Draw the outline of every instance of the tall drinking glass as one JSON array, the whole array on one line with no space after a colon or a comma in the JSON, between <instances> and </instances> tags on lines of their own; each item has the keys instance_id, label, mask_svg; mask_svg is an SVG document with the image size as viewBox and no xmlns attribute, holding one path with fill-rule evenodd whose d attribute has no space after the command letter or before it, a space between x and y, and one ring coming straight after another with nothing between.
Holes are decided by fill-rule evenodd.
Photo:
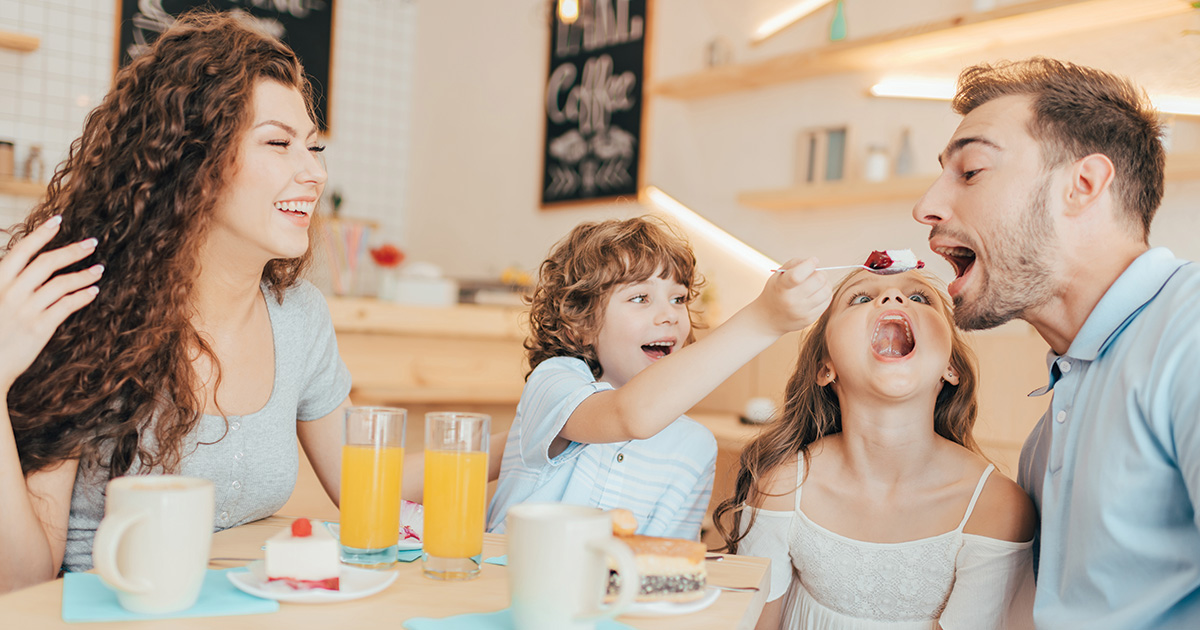
<instances>
[{"instance_id":1,"label":"tall drinking glass","mask_svg":"<svg viewBox=\"0 0 1200 630\"><path fill-rule=\"evenodd\" d=\"M346 410L340 497L340 526L341 560L348 564L369 568L389 568L396 562L399 524L406 416L406 409L384 407L352 407Z\"/></svg>"},{"instance_id":2,"label":"tall drinking glass","mask_svg":"<svg viewBox=\"0 0 1200 630\"><path fill-rule=\"evenodd\" d=\"M424 525L423 555L424 573L427 577L442 580L468 580L477 577L480 569L486 502L490 415L453 412L433 412L426 414L425 435Z\"/></svg>"}]
</instances>

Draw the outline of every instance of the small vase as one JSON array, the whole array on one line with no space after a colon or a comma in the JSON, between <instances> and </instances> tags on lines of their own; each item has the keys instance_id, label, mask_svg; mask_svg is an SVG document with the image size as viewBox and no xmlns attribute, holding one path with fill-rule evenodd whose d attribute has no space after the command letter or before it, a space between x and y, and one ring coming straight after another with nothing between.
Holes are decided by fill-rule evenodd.
<instances>
[{"instance_id":1,"label":"small vase","mask_svg":"<svg viewBox=\"0 0 1200 630\"><path fill-rule=\"evenodd\" d=\"M844 0L838 0L835 9L835 14L831 26L829 35L830 41L839 41L847 38L847 26L844 9Z\"/></svg>"},{"instance_id":2,"label":"small vase","mask_svg":"<svg viewBox=\"0 0 1200 630\"><path fill-rule=\"evenodd\" d=\"M915 159L910 137L910 130L906 127L902 133L901 143L897 155L895 163L894 172L897 177L902 177L912 175L915 169Z\"/></svg>"},{"instance_id":3,"label":"small vase","mask_svg":"<svg viewBox=\"0 0 1200 630\"><path fill-rule=\"evenodd\" d=\"M377 277L377 291L376 296L379 300L392 301L396 300L401 277L397 269L391 268L380 268Z\"/></svg>"}]
</instances>

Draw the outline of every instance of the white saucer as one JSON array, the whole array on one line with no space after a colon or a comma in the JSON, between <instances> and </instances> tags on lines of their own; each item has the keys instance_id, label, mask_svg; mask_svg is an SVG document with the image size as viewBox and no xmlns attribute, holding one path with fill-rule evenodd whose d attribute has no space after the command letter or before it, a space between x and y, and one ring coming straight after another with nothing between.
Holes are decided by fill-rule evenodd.
<instances>
[{"instance_id":1,"label":"white saucer","mask_svg":"<svg viewBox=\"0 0 1200 630\"><path fill-rule=\"evenodd\" d=\"M422 541L409 538L411 539L402 539L397 542L397 551L417 550L422 548ZM326 522L325 525L335 539L340 540L340 527L339 523L330 522Z\"/></svg>"},{"instance_id":2,"label":"white saucer","mask_svg":"<svg viewBox=\"0 0 1200 630\"><path fill-rule=\"evenodd\" d=\"M348 601L365 597L380 592L396 580L398 574L394 571L378 571L342 565L339 581L340 590L334 591L321 589L297 590L282 582L267 582L264 565L261 560L246 564L246 572L227 572L227 577L234 586L245 593L258 597L292 603L327 603Z\"/></svg>"},{"instance_id":3,"label":"white saucer","mask_svg":"<svg viewBox=\"0 0 1200 630\"><path fill-rule=\"evenodd\" d=\"M637 617L657 617L681 615L697 612L711 606L720 595L720 590L709 586L702 598L688 602L635 602L620 616Z\"/></svg>"}]
</instances>

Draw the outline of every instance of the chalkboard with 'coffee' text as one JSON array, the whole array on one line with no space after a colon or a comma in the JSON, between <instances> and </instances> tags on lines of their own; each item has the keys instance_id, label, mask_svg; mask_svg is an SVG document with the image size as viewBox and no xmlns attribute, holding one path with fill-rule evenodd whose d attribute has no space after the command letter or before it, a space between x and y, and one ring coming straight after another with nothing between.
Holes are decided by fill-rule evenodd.
<instances>
[{"instance_id":1,"label":"chalkboard with 'coffee' text","mask_svg":"<svg viewBox=\"0 0 1200 630\"><path fill-rule=\"evenodd\" d=\"M581 0L579 20L569 25L562 22L554 10L558 2L551 1L550 63L544 98L545 130L541 203L546 206L624 196L636 197L640 183L643 85L645 72L644 57L647 29L647 0Z\"/></svg>"}]
</instances>

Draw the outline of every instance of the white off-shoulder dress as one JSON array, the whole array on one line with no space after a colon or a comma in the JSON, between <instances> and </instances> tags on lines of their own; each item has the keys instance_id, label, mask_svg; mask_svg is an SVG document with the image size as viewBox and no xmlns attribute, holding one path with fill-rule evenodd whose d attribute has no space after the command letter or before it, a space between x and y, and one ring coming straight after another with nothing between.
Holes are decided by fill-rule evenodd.
<instances>
[{"instance_id":1,"label":"white off-shoulder dress","mask_svg":"<svg viewBox=\"0 0 1200 630\"><path fill-rule=\"evenodd\" d=\"M738 554L772 559L769 602L785 596L782 628L812 630L928 630L938 623L946 630L970 629L975 630L1032 628L1032 542L1014 543L963 532L993 466L989 465L981 476L960 523L954 530L933 537L898 543L876 543L853 540L826 529L810 520L800 508L802 487L796 489L794 512L747 508L741 522L744 530L752 512L756 515L754 525L740 543ZM804 459L800 458L798 481L803 479Z\"/></svg>"}]
</instances>

